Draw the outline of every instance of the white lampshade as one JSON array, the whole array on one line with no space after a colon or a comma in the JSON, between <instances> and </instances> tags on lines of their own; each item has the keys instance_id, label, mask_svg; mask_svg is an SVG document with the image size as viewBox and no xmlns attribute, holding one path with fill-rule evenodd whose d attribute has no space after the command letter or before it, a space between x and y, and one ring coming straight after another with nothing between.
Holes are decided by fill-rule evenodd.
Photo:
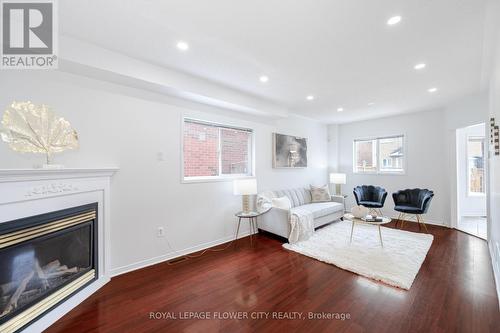
<instances>
[{"instance_id":1,"label":"white lampshade","mask_svg":"<svg viewBox=\"0 0 500 333\"><path fill-rule=\"evenodd\" d=\"M346 184L346 174L340 173L330 173L330 183L335 184Z\"/></svg>"},{"instance_id":2,"label":"white lampshade","mask_svg":"<svg viewBox=\"0 0 500 333\"><path fill-rule=\"evenodd\" d=\"M238 179L234 180L233 185L233 191L234 195L250 195L257 194L257 182L255 178L250 178L252 179Z\"/></svg>"}]
</instances>

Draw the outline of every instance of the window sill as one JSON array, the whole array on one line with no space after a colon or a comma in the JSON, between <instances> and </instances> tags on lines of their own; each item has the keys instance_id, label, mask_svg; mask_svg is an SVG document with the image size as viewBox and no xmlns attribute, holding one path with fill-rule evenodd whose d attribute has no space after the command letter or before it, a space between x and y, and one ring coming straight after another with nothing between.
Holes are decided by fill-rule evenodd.
<instances>
[{"instance_id":1,"label":"window sill","mask_svg":"<svg viewBox=\"0 0 500 333\"><path fill-rule=\"evenodd\" d=\"M406 175L406 172L353 172L353 174L358 175L371 175L378 176L382 175L395 176L402 176Z\"/></svg>"},{"instance_id":2,"label":"window sill","mask_svg":"<svg viewBox=\"0 0 500 333\"><path fill-rule=\"evenodd\" d=\"M246 179L255 178L255 176L251 175L234 175L236 176L216 177L198 177L186 178L182 178L181 183L184 184L201 183L222 182L231 182L235 180L236 179Z\"/></svg>"},{"instance_id":3,"label":"window sill","mask_svg":"<svg viewBox=\"0 0 500 333\"><path fill-rule=\"evenodd\" d=\"M473 197L477 198L486 197L486 194L484 193L469 192L467 195L467 197Z\"/></svg>"}]
</instances>

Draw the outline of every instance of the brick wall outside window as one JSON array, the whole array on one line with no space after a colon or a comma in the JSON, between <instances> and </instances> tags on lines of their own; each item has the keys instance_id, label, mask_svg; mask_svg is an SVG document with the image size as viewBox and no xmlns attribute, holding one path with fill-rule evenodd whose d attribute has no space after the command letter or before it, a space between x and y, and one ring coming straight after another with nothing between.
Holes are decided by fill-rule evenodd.
<instances>
[{"instance_id":1,"label":"brick wall outside window","mask_svg":"<svg viewBox=\"0 0 500 333\"><path fill-rule=\"evenodd\" d=\"M248 160L249 156L248 152L250 135L250 132L227 129L221 129L221 144L222 174L248 174Z\"/></svg>"},{"instance_id":2,"label":"brick wall outside window","mask_svg":"<svg viewBox=\"0 0 500 333\"><path fill-rule=\"evenodd\" d=\"M218 128L190 122L185 122L184 127L184 177L217 176L219 175L218 146Z\"/></svg>"},{"instance_id":3,"label":"brick wall outside window","mask_svg":"<svg viewBox=\"0 0 500 333\"><path fill-rule=\"evenodd\" d=\"M251 171L251 150L250 152L252 133L248 131L221 127L214 125L198 123L187 120L184 123L184 149L183 153L184 157L184 177L214 177L222 175L235 174L249 174ZM219 154L219 145L220 147L220 157ZM220 164L221 170L218 169Z\"/></svg>"}]
</instances>

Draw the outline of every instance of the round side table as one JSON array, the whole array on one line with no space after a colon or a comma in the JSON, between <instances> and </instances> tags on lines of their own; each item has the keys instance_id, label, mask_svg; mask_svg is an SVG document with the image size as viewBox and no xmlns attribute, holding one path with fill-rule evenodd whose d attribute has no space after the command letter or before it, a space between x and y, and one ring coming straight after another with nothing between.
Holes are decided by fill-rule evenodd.
<instances>
[{"instance_id":1,"label":"round side table","mask_svg":"<svg viewBox=\"0 0 500 333\"><path fill-rule=\"evenodd\" d=\"M243 212L241 211L235 214L236 217L238 217L238 224L234 240L236 241L238 238L239 231L242 219L247 219L249 223L250 227L250 242L252 247L253 245L253 238L254 233L258 233L258 228L257 217L266 213L270 210L271 210L271 207L268 208L261 211L257 211Z\"/></svg>"}]
</instances>

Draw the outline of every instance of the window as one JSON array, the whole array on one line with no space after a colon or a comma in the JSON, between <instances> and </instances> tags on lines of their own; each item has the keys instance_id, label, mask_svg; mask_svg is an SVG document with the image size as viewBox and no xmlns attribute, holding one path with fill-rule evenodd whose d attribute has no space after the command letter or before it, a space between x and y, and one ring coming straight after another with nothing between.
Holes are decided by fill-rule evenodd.
<instances>
[{"instance_id":1,"label":"window","mask_svg":"<svg viewBox=\"0 0 500 333\"><path fill-rule=\"evenodd\" d=\"M354 172L377 172L376 146L377 142L376 140L367 140L363 141L355 141L355 161Z\"/></svg>"},{"instance_id":2,"label":"window","mask_svg":"<svg viewBox=\"0 0 500 333\"><path fill-rule=\"evenodd\" d=\"M387 163L381 165L380 172L393 172L400 173L404 172L403 165L403 136L397 136L399 137L382 138L378 139L379 159L385 160Z\"/></svg>"},{"instance_id":3,"label":"window","mask_svg":"<svg viewBox=\"0 0 500 333\"><path fill-rule=\"evenodd\" d=\"M217 179L246 176L252 176L253 172L252 130L232 127L218 124L185 118L184 120L183 139L183 180Z\"/></svg>"},{"instance_id":4,"label":"window","mask_svg":"<svg viewBox=\"0 0 500 333\"><path fill-rule=\"evenodd\" d=\"M353 154L354 158L354 162L353 171L356 173L404 173L404 164L405 160L404 149L404 136L400 136L376 138L367 140L354 140L354 150Z\"/></svg>"},{"instance_id":5,"label":"window","mask_svg":"<svg viewBox=\"0 0 500 333\"><path fill-rule=\"evenodd\" d=\"M484 137L476 137L472 136L467 138L467 149L468 171L468 191L469 195L484 195L485 193L484 161L484 157L485 141Z\"/></svg>"}]
</instances>

